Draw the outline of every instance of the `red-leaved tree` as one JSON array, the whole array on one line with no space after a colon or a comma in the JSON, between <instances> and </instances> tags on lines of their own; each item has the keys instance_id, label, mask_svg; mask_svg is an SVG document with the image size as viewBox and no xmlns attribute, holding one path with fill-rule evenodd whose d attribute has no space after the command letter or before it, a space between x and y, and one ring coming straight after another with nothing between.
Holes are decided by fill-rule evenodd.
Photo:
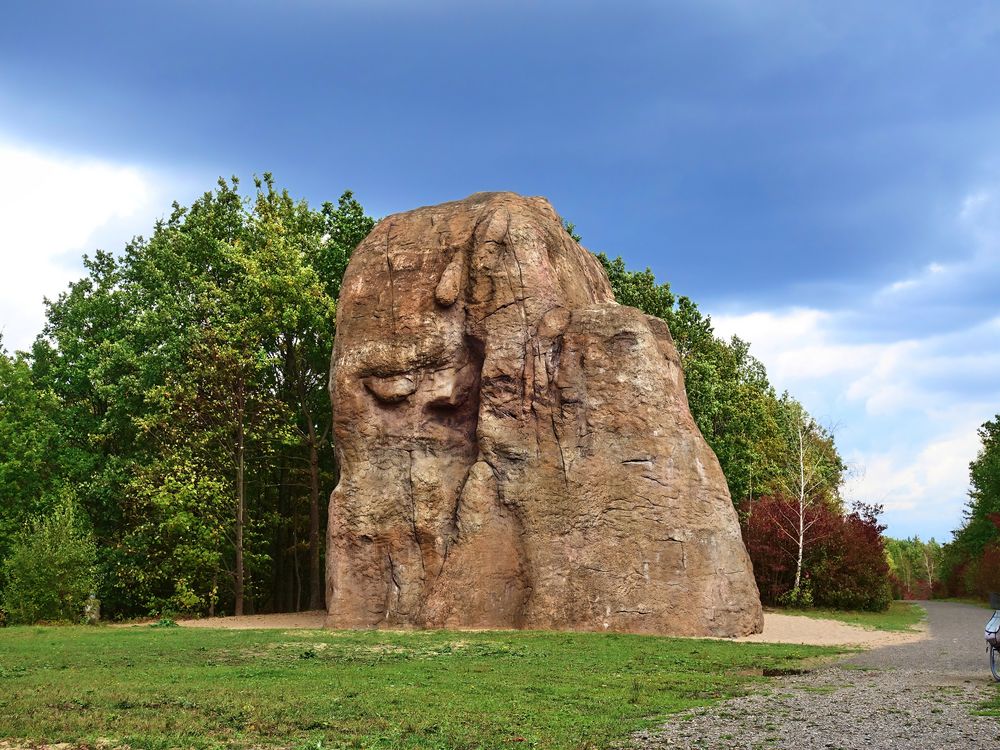
<instances>
[{"instance_id":1,"label":"red-leaved tree","mask_svg":"<svg viewBox=\"0 0 1000 750\"><path fill-rule=\"evenodd\" d=\"M857 504L851 513L842 514L827 505L817 504L808 508L809 536L804 550L803 576L814 604L842 609L885 610L891 601L890 571L886 558L883 533L885 527L877 522L881 507ZM758 498L743 527L744 539L753 563L756 578L763 602L771 605L781 603L782 596L794 588L799 546L782 530L792 513L797 512L797 500L778 496Z\"/></svg>"}]
</instances>

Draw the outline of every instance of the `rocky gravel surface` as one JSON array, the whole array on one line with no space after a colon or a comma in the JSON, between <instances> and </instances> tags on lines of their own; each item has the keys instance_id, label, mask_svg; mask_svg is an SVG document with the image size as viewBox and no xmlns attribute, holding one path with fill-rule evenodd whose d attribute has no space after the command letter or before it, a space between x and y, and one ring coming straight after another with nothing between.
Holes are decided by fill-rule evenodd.
<instances>
[{"instance_id":1,"label":"rocky gravel surface","mask_svg":"<svg viewBox=\"0 0 1000 750\"><path fill-rule=\"evenodd\" d=\"M989 613L979 608L947 603L928 603L929 639L919 642L876 649L806 674L779 678L769 683L763 692L728 701L713 707L679 714L661 727L632 735L632 747L646 750L669 748L699 748L704 750L786 748L790 750L820 749L867 750L1000 747L1000 719L974 714L987 692L997 690L988 675L981 629Z\"/></svg>"}]
</instances>

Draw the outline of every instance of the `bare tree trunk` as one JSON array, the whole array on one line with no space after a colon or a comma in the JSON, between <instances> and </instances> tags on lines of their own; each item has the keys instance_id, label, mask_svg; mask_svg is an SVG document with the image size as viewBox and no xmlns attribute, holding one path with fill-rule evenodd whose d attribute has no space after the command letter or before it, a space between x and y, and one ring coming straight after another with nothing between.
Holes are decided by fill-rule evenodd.
<instances>
[{"instance_id":1,"label":"bare tree trunk","mask_svg":"<svg viewBox=\"0 0 1000 750\"><path fill-rule=\"evenodd\" d=\"M798 590L801 583L804 547L806 494L805 467L805 462L803 440L803 429L800 418L798 429L799 455L799 472L800 476L799 491L798 522L798 546L796 571L794 589Z\"/></svg>"},{"instance_id":2,"label":"bare tree trunk","mask_svg":"<svg viewBox=\"0 0 1000 750\"><path fill-rule=\"evenodd\" d=\"M213 573L211 594L209 606L209 617L214 617L217 597L217 590L218 572Z\"/></svg>"}]
</instances>

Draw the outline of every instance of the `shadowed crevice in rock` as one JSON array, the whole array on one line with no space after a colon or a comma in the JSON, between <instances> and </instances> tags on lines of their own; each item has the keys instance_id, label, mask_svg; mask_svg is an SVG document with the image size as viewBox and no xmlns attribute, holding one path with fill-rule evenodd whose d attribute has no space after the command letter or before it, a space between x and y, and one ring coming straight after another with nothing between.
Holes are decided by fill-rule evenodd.
<instances>
[{"instance_id":1,"label":"shadowed crevice in rock","mask_svg":"<svg viewBox=\"0 0 1000 750\"><path fill-rule=\"evenodd\" d=\"M761 629L759 597L722 471L689 414L679 359L665 322L616 304L600 263L567 235L545 199L486 192L454 203L418 209L383 220L352 255L339 303L331 382L341 480L331 498L328 553L328 626L531 627L736 636Z\"/></svg>"}]
</instances>

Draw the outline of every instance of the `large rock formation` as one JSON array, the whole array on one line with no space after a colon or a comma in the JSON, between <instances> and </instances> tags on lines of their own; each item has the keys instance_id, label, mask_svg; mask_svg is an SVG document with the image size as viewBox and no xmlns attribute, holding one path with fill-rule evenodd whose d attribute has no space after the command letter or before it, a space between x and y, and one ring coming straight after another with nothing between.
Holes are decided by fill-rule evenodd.
<instances>
[{"instance_id":1,"label":"large rock formation","mask_svg":"<svg viewBox=\"0 0 1000 750\"><path fill-rule=\"evenodd\" d=\"M728 636L760 631L762 619L758 593L722 471L690 415L678 356L665 323L616 302L600 263L568 236L548 201L506 193L485 193L385 218L353 253L340 296L331 384L341 478L329 505L327 626L546 628Z\"/></svg>"}]
</instances>

